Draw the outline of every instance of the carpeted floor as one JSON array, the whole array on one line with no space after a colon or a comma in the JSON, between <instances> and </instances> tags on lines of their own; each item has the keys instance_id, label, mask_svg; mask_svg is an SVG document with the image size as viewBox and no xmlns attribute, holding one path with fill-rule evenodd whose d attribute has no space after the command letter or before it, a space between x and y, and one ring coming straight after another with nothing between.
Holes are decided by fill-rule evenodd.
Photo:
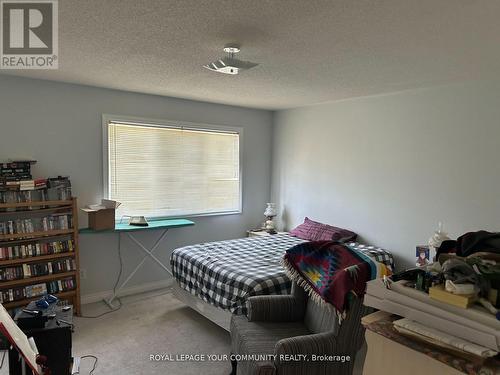
<instances>
[{"instance_id":1,"label":"carpeted floor","mask_svg":"<svg viewBox=\"0 0 500 375\"><path fill-rule=\"evenodd\" d=\"M178 362L166 361L154 362L148 358L153 354L229 354L230 338L228 333L189 308L179 301L168 291L164 291L122 298L122 309L96 319L75 318L76 324L73 352L75 356L94 355L99 358L94 375L154 375L158 374L165 375L222 375L229 374L231 369L230 363L224 361L212 362ZM83 306L83 314L93 316L109 310L103 302ZM92 367L93 359L82 359L80 375L86 375Z\"/></svg>"}]
</instances>

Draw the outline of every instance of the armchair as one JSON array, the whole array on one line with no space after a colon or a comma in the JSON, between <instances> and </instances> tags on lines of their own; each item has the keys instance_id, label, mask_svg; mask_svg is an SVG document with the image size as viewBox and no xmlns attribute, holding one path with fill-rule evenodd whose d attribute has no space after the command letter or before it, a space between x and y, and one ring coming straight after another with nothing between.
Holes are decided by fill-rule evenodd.
<instances>
[{"instance_id":1,"label":"armchair","mask_svg":"<svg viewBox=\"0 0 500 375\"><path fill-rule=\"evenodd\" d=\"M361 317L368 312L368 308L364 307L358 297L349 309L346 319L339 326L337 317L333 309L326 305L321 305L310 299L302 288L293 282L291 295L272 295L249 297L248 302L248 316L233 316L231 322L231 351L240 362L233 361L233 374L244 375L321 375L352 374L356 353L361 348L364 338L364 329L360 323ZM335 362L330 356L340 356Z\"/></svg>"}]
</instances>

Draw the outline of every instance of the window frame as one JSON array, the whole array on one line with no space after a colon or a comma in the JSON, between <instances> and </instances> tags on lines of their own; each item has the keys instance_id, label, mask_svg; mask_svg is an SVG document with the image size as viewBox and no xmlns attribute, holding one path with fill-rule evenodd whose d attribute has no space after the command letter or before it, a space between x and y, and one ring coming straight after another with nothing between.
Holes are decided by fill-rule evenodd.
<instances>
[{"instance_id":1,"label":"window frame","mask_svg":"<svg viewBox=\"0 0 500 375\"><path fill-rule=\"evenodd\" d=\"M134 125L139 125L153 127L170 128L219 132L233 133L238 134L239 138L239 200L237 209L232 211L227 211L171 215L153 216L145 216L149 219L161 219L181 217L199 217L216 216L235 215L243 213L243 127L219 125L203 123L196 123L184 121L178 121L121 115L102 114L102 148L103 152L102 156L103 164L102 176L103 196L105 199L109 199L110 176L109 169L109 149L108 145L109 139L109 124L113 122ZM114 219L122 219L119 215Z\"/></svg>"}]
</instances>

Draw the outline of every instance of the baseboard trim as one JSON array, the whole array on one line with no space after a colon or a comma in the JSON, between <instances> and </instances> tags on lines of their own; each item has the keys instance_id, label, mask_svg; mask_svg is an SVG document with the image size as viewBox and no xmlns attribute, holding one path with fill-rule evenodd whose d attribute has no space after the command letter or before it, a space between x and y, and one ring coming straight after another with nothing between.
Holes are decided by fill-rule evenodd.
<instances>
[{"instance_id":1,"label":"baseboard trim","mask_svg":"<svg viewBox=\"0 0 500 375\"><path fill-rule=\"evenodd\" d=\"M136 294L172 287L173 283L172 279L171 279L147 283L122 289L118 294L118 297L123 297ZM88 304L98 302L103 300L103 299L111 297L113 290L106 290L104 291L86 294L81 296L81 305Z\"/></svg>"}]
</instances>

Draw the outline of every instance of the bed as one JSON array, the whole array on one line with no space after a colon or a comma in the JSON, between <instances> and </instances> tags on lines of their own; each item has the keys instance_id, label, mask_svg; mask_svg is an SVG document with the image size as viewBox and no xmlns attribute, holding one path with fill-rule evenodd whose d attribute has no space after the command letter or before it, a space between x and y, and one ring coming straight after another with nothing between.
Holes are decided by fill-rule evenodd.
<instances>
[{"instance_id":1,"label":"bed","mask_svg":"<svg viewBox=\"0 0 500 375\"><path fill-rule=\"evenodd\" d=\"M288 248L306 241L287 234L277 234L270 236L262 236L199 244L183 247L173 251L170 261L173 275L176 281L173 289L176 296L182 301L223 328L229 330L229 322L231 314L246 314L246 301L248 297L256 295L273 294L289 294L292 284L285 274L284 270L280 263L284 253ZM352 242L348 245L385 264L393 269L393 258L391 254L383 249Z\"/></svg>"}]
</instances>

